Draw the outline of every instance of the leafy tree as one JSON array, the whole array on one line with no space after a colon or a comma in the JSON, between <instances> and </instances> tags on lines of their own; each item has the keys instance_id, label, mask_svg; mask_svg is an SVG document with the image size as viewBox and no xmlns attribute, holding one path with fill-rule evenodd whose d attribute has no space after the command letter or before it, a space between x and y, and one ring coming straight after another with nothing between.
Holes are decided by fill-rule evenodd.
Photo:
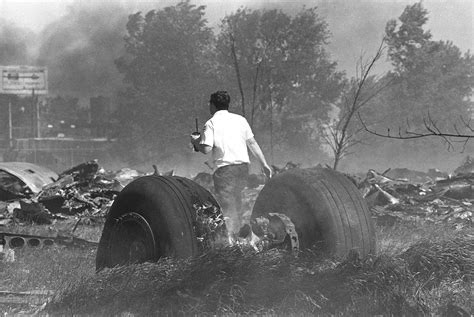
<instances>
[{"instance_id":1,"label":"leafy tree","mask_svg":"<svg viewBox=\"0 0 474 317\"><path fill-rule=\"evenodd\" d=\"M389 105L388 113L395 111L398 117L410 119L415 127L423 123L423 119L430 118L438 122L440 128L447 129L452 128L453 120L460 117L465 117L469 114L471 103L468 99L471 95L474 84L473 69L473 59L469 52L463 55L459 49L450 42L438 41L431 41L431 35L429 31L424 31L423 26L428 21L427 12L420 2L406 7L400 18L401 24L398 29L395 20L388 22L386 29L387 41L389 48L389 56L395 67L395 73L391 75L396 78L397 84L392 91L392 99L398 106Z\"/></svg>"},{"instance_id":2,"label":"leafy tree","mask_svg":"<svg viewBox=\"0 0 474 317\"><path fill-rule=\"evenodd\" d=\"M446 136L471 132L467 122L471 116L472 102L472 92L474 87L473 58L469 52L461 53L460 49L448 41L433 41L429 30L423 30L428 18L428 11L424 9L421 2L406 7L398 21L392 20L387 23L386 31L388 55L394 66L394 71L386 75L384 80L390 80L394 83L379 96L371 109L364 114L364 122L368 124L366 128L374 135L385 136L396 139L407 139L402 143L389 142L385 139L377 145L380 153L384 152L393 154L392 158L400 156L400 154L427 158L437 157L440 151L440 140L447 141L451 150L453 144ZM436 138L417 140L427 135L444 137L444 139Z\"/></svg>"},{"instance_id":3,"label":"leafy tree","mask_svg":"<svg viewBox=\"0 0 474 317\"><path fill-rule=\"evenodd\" d=\"M121 136L127 141L127 146L131 145L135 148L142 148L143 152L139 154L144 159L155 157L157 152L162 153L183 150L188 140L186 136L194 126L193 122L199 105L203 104L213 82L211 57L212 53L213 35L204 18L204 6L197 7L186 1L157 11L153 10L144 15L140 12L130 16L127 25L126 54L116 61L119 71L123 73L128 88L121 93L121 106L117 113L118 119L125 127L126 135ZM205 115L200 108L199 113Z\"/></svg>"},{"instance_id":4,"label":"leafy tree","mask_svg":"<svg viewBox=\"0 0 474 317\"><path fill-rule=\"evenodd\" d=\"M217 43L217 54L219 61L219 74L224 82L241 83L241 91L233 90L233 95L247 100L247 116L252 125L261 130L278 131L279 141L295 140L308 139L311 132L307 127L309 122L314 121L318 118L326 117L331 103L338 98L344 83L344 74L336 71L336 63L330 61L329 56L325 49L329 35L326 23L317 14L316 8L304 8L293 17L279 10L260 11L244 8L226 17L223 21ZM298 142L306 146L308 142Z\"/></svg>"},{"instance_id":5,"label":"leafy tree","mask_svg":"<svg viewBox=\"0 0 474 317\"><path fill-rule=\"evenodd\" d=\"M388 55L396 69L398 73L408 72L413 70L416 64L413 58L419 48L423 47L431 38L431 32L423 30L423 26L428 20L427 13L429 12L422 6L421 2L406 7L399 19L402 24L397 28L398 24L395 19L390 20L385 27L387 43L389 48Z\"/></svg>"}]
</instances>

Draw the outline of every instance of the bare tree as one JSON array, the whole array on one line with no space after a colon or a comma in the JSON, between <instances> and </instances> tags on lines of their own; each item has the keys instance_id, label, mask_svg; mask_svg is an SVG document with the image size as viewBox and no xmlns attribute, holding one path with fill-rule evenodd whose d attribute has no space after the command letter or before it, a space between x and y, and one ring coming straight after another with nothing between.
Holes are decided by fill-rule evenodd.
<instances>
[{"instance_id":1,"label":"bare tree","mask_svg":"<svg viewBox=\"0 0 474 317\"><path fill-rule=\"evenodd\" d=\"M356 66L356 77L352 79L348 90L343 97L341 101L340 112L338 118L331 123L322 127L321 131L323 142L329 146L334 156L333 170L336 170L341 160L348 155L353 153L349 150L354 146L361 143L360 133L364 130L364 126L356 126L355 121L356 116L361 109L373 98L377 95L391 83L387 82L382 83L377 80L370 80L370 74L374 66L383 54L385 41L383 38L373 58L366 61L361 57Z\"/></svg>"},{"instance_id":2,"label":"bare tree","mask_svg":"<svg viewBox=\"0 0 474 317\"><path fill-rule=\"evenodd\" d=\"M239 90L241 97L241 104L242 114L245 118L246 114L245 109L245 97L243 89L241 76L236 51L235 42L235 38L233 34L233 27L230 20L227 20L228 25L229 27L229 31L228 33L230 41L231 50L232 58L234 63L234 67L236 74Z\"/></svg>"},{"instance_id":3,"label":"bare tree","mask_svg":"<svg viewBox=\"0 0 474 317\"><path fill-rule=\"evenodd\" d=\"M392 131L388 127L385 133L378 132L370 128L367 123L363 119L359 112L358 114L359 120L364 130L369 133L376 136L391 139L407 140L414 139L418 139L428 137L438 137L443 139L449 150L454 150L455 147L455 143L462 143L462 152L471 138L474 138L474 129L471 123L471 119L466 121L463 117L458 118L462 124L458 125L455 122L452 126L453 128L453 132L442 131L435 120L431 116L429 113L423 119L423 125L418 128L412 128L408 120L407 120L405 128L399 127L397 132Z\"/></svg>"},{"instance_id":4,"label":"bare tree","mask_svg":"<svg viewBox=\"0 0 474 317\"><path fill-rule=\"evenodd\" d=\"M250 125L253 129L254 125L254 121L256 106L257 91L258 87L258 83L260 72L261 67L263 62L264 62L264 57L263 59L264 54L262 54L262 57L257 58L255 63L256 65L255 71L255 75L253 79L252 97L251 114L250 121Z\"/></svg>"}]
</instances>

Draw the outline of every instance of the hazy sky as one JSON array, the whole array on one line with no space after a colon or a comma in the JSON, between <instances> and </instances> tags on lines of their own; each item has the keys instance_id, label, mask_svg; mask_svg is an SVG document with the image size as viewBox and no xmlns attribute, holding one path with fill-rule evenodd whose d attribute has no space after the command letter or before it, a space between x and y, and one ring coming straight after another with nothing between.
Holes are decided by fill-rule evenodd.
<instances>
[{"instance_id":1,"label":"hazy sky","mask_svg":"<svg viewBox=\"0 0 474 317\"><path fill-rule=\"evenodd\" d=\"M232 12L242 6L247 6L252 8L275 7L285 10L299 10L303 5L310 6L318 6L320 15L325 18L328 23L332 36L329 48L332 58L338 62L341 69L346 70L351 74L356 61L362 53L369 54L374 51L383 35L385 25L388 20L399 17L406 5L412 4L418 1L396 0L300 0L201 0L192 0L191 3L207 5L207 14L210 22L216 24L224 15ZM131 13L138 10L144 11L169 5L175 4L179 1L163 0L156 1L132 0L16 0L0 0L0 18L16 25L38 32L47 25L67 14L72 4L93 7L100 3L118 3L129 9ZM468 50L474 52L474 0L424 0L423 5L429 12L429 19L426 28L431 30L434 40L450 40L464 52Z\"/></svg>"}]
</instances>

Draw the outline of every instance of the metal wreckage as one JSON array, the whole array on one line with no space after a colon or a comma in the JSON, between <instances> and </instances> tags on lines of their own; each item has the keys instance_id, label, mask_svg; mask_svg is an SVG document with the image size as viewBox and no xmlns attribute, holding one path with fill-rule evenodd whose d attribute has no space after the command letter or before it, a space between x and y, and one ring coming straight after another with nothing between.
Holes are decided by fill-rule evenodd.
<instances>
[{"instance_id":1,"label":"metal wreckage","mask_svg":"<svg viewBox=\"0 0 474 317\"><path fill-rule=\"evenodd\" d=\"M257 250L284 248L294 252L316 247L326 254L342 258L354 250L361 258L375 251L374 225L391 226L400 222L409 222L421 225L426 222L445 222L457 227L472 226L474 195L474 160L469 157L450 175L434 170L419 172L406 169L390 169L382 173L371 170L363 177L343 174L321 166L303 169L291 162L282 168L274 167L277 175L267 181L257 175L250 175L247 188L243 192L246 223L237 234L227 232L225 220L218 203L212 193L212 175L200 172L193 180L177 176L170 172L162 176L154 165L154 173L148 174L129 169L111 172L100 168L97 161L86 162L58 175L34 166L24 166L20 163L14 166L0 166L0 226L0 245L4 251L22 247L46 247L56 244L82 247L90 244L97 248L96 266L97 270L118 265L156 260L166 256L182 258L201 254L207 250L221 245L238 244L250 246ZM59 236L26 235L8 231L11 223L53 224L67 219L78 219L71 234ZM100 241L87 241L74 237L74 230L79 222L100 224L103 228ZM37 178L33 183L32 176Z\"/></svg>"},{"instance_id":2,"label":"metal wreckage","mask_svg":"<svg viewBox=\"0 0 474 317\"><path fill-rule=\"evenodd\" d=\"M87 223L102 222L115 197L126 184L135 178L143 175L134 170L124 169L114 172L106 171L98 166L98 162L94 160L76 166L59 174L48 169L34 164L21 162L10 162L0 163L0 243L6 249L12 249L25 247L38 248L47 247L57 244L75 246L95 245L98 243L81 239L73 236L74 231L68 235L40 235L22 234L7 230L17 223L28 225L51 225L66 220L76 220L75 229L80 222Z\"/></svg>"},{"instance_id":3,"label":"metal wreckage","mask_svg":"<svg viewBox=\"0 0 474 317\"><path fill-rule=\"evenodd\" d=\"M425 173L406 169L390 169L382 173L378 173L373 170L369 170L365 178L357 184L366 201L377 224L383 226L391 226L397 223L407 222L422 225L426 223L443 223L451 225L456 228L469 227L473 225L474 201L474 159L468 156L456 170L451 175L432 169Z\"/></svg>"}]
</instances>

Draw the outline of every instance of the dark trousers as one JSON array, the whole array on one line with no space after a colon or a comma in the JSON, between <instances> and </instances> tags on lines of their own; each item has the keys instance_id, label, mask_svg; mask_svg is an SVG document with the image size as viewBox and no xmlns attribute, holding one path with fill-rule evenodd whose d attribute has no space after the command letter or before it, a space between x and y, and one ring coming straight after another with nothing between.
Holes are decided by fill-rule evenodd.
<instances>
[{"instance_id":1,"label":"dark trousers","mask_svg":"<svg viewBox=\"0 0 474 317\"><path fill-rule=\"evenodd\" d=\"M235 165L229 165L218 168L213 174L214 186L217 199L221 207L224 216L227 217L226 224L228 231L237 233L242 225L242 217L243 213L242 206L242 190L246 187L249 173L249 168L248 164L237 164Z\"/></svg>"}]
</instances>

